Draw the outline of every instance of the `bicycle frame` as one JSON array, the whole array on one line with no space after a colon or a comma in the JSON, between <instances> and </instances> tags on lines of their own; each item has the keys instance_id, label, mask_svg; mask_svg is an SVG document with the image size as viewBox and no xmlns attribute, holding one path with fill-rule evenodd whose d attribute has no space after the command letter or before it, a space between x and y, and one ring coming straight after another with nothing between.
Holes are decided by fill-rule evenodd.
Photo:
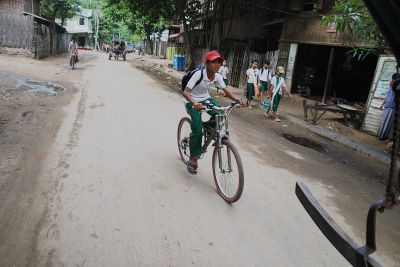
<instances>
[{"instance_id":1,"label":"bicycle frame","mask_svg":"<svg viewBox=\"0 0 400 267\"><path fill-rule=\"evenodd\" d=\"M213 145L217 147L218 158L219 168L223 170L222 163L221 144L224 139L230 140L229 135L229 129L228 118L233 108L237 106L237 103L233 103L229 106L225 107L217 107L211 106L205 108L204 111L209 111L213 110L219 112L215 116L215 123L214 128L207 125L206 126L207 122L203 122L203 129L204 127L203 135L205 140L203 145L201 149L201 153L204 154L207 150L208 147L213 140L215 141ZM229 150L227 151L228 167L228 171L232 170L231 169L231 156Z\"/></svg>"},{"instance_id":2,"label":"bicycle frame","mask_svg":"<svg viewBox=\"0 0 400 267\"><path fill-rule=\"evenodd\" d=\"M77 51L72 51L70 55L70 58L73 59L74 62L72 63L76 63L77 53Z\"/></svg>"}]
</instances>

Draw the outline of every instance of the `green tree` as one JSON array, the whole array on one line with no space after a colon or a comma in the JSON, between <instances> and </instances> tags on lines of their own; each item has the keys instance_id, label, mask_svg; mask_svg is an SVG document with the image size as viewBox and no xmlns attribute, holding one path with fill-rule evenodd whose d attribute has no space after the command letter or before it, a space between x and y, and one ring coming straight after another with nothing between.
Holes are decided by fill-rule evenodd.
<instances>
[{"instance_id":1,"label":"green tree","mask_svg":"<svg viewBox=\"0 0 400 267\"><path fill-rule=\"evenodd\" d=\"M51 21L50 34L50 54L52 55L54 54L53 47L53 38L55 31L56 24L55 22L56 18L61 20L61 26L65 25L64 24L66 19L73 17L75 13L79 10L78 0L41 0L41 10L46 17ZM57 49L59 45L59 39L57 43Z\"/></svg>"},{"instance_id":2,"label":"green tree","mask_svg":"<svg viewBox=\"0 0 400 267\"><path fill-rule=\"evenodd\" d=\"M176 20L182 22L184 29L184 41L188 57L189 68L193 68L193 58L192 35L191 31L199 24L202 8L202 1L198 0L114 0L104 0L108 9L107 13L111 13L111 16L118 21L122 20L125 21L132 31L137 34L145 34L149 43L150 43L149 37L152 32L161 32L169 27L171 21ZM126 7L128 7L129 12L126 12ZM113 10L116 12L111 12Z\"/></svg>"},{"instance_id":3,"label":"green tree","mask_svg":"<svg viewBox=\"0 0 400 267\"><path fill-rule=\"evenodd\" d=\"M330 14L322 17L322 25L336 25L337 31L343 33L346 39L346 45L352 48L353 56L358 56L359 59L365 58L368 54L381 54L387 49L387 45L381 33L366 7L361 0L337 0L335 3ZM368 45L368 47L358 47L356 44L361 42Z\"/></svg>"}]
</instances>

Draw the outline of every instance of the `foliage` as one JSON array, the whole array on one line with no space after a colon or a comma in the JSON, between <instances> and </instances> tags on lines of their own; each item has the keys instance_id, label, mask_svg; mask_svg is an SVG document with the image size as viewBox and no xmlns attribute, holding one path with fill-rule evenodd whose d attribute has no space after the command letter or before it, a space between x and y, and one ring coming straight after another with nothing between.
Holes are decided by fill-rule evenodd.
<instances>
[{"instance_id":1,"label":"foliage","mask_svg":"<svg viewBox=\"0 0 400 267\"><path fill-rule=\"evenodd\" d=\"M109 17L115 21L121 21L127 25L137 36L149 37L152 32L160 32L167 29L172 21L178 21L184 25L185 31L185 44L190 55L191 38L189 31L193 29L198 25L201 14L202 2L204 1L196 0L103 0L105 7L104 11Z\"/></svg>"},{"instance_id":2,"label":"foliage","mask_svg":"<svg viewBox=\"0 0 400 267\"><path fill-rule=\"evenodd\" d=\"M79 9L79 4L78 0L42 0L41 3L41 10L45 16L51 20L53 23L56 19L60 19L62 24L64 23L67 18L71 18Z\"/></svg>"},{"instance_id":3,"label":"foliage","mask_svg":"<svg viewBox=\"0 0 400 267\"><path fill-rule=\"evenodd\" d=\"M366 7L361 0L337 0L332 9L333 12L329 15L322 17L322 25L336 25L337 31L343 33L345 36L347 45L352 48L353 56L358 56L358 60L364 58L370 54L380 54L385 51L386 45L385 40ZM367 47L357 47L356 43L361 42L369 45Z\"/></svg>"}]
</instances>

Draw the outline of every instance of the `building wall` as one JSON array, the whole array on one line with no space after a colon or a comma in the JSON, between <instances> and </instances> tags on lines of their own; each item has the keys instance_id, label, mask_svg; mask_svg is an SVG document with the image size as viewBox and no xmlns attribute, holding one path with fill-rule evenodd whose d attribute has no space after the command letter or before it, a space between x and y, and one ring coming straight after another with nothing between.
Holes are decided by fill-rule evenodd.
<instances>
[{"instance_id":1,"label":"building wall","mask_svg":"<svg viewBox=\"0 0 400 267\"><path fill-rule=\"evenodd\" d=\"M22 14L22 13L24 10L24 5L23 1L26 1L24 0L0 0L0 13L15 14Z\"/></svg>"},{"instance_id":2,"label":"building wall","mask_svg":"<svg viewBox=\"0 0 400 267\"><path fill-rule=\"evenodd\" d=\"M40 10L39 12L40 7L39 0L23 0L23 7L25 12L28 12L36 15L40 15Z\"/></svg>"},{"instance_id":3,"label":"building wall","mask_svg":"<svg viewBox=\"0 0 400 267\"><path fill-rule=\"evenodd\" d=\"M25 16L17 14L10 14L0 13L0 46L5 47L16 48L20 48L30 50L32 49L33 19L29 16Z\"/></svg>"},{"instance_id":4,"label":"building wall","mask_svg":"<svg viewBox=\"0 0 400 267\"><path fill-rule=\"evenodd\" d=\"M285 21L281 37L281 42L292 43L313 44L318 45L341 46L345 46L345 37L343 33L332 32L328 32L328 27L321 25L321 21L322 17L316 13L312 13L315 15L307 17L303 17L287 15ZM369 45L360 41L354 43L358 46L364 47Z\"/></svg>"},{"instance_id":5,"label":"building wall","mask_svg":"<svg viewBox=\"0 0 400 267\"><path fill-rule=\"evenodd\" d=\"M36 15L40 15L40 5L39 0L0 0L0 13L17 14L22 14L23 11L27 12L32 13Z\"/></svg>"},{"instance_id":6,"label":"building wall","mask_svg":"<svg viewBox=\"0 0 400 267\"><path fill-rule=\"evenodd\" d=\"M64 26L69 33L85 33L83 32L89 33L93 33L92 27L92 23L90 18L85 17L83 16L77 15L72 18L67 20L64 25ZM80 18L84 18L84 25L80 25Z\"/></svg>"},{"instance_id":7,"label":"building wall","mask_svg":"<svg viewBox=\"0 0 400 267\"><path fill-rule=\"evenodd\" d=\"M0 13L0 53L11 54L19 54L39 59L46 57L50 55L50 32L48 27L37 22L30 16L26 16L17 14L8 14ZM57 32L54 34L53 49L54 53L60 54L66 51L68 42L67 41L65 33Z\"/></svg>"}]
</instances>

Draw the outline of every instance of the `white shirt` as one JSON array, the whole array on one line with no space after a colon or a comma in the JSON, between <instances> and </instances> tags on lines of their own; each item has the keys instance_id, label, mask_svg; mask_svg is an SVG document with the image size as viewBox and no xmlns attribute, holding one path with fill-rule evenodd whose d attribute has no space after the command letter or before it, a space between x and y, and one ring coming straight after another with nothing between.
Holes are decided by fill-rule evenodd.
<instances>
[{"instance_id":1,"label":"white shirt","mask_svg":"<svg viewBox=\"0 0 400 267\"><path fill-rule=\"evenodd\" d=\"M71 41L69 44L69 51L74 51L78 49L78 44L76 42L74 43Z\"/></svg>"},{"instance_id":2,"label":"white shirt","mask_svg":"<svg viewBox=\"0 0 400 267\"><path fill-rule=\"evenodd\" d=\"M224 66L221 66L218 72L218 73L222 75L223 79L227 79L227 75L229 74L229 70L228 67Z\"/></svg>"},{"instance_id":3,"label":"white shirt","mask_svg":"<svg viewBox=\"0 0 400 267\"><path fill-rule=\"evenodd\" d=\"M262 68L260 71L260 79L261 81L265 81L267 82L271 80L272 78L272 74L270 69L268 68L269 69Z\"/></svg>"},{"instance_id":4,"label":"white shirt","mask_svg":"<svg viewBox=\"0 0 400 267\"><path fill-rule=\"evenodd\" d=\"M259 75L259 71L256 67L256 69L250 68L246 71L246 75L248 76L248 81L246 82L251 83L255 83L257 82L257 78Z\"/></svg>"},{"instance_id":5,"label":"white shirt","mask_svg":"<svg viewBox=\"0 0 400 267\"><path fill-rule=\"evenodd\" d=\"M226 88L226 86L221 75L219 73L215 73L214 81L210 81L207 76L207 72L205 68L203 71L203 78L201 82L196 86L195 87L196 82L200 79L201 75L201 71L196 71L191 78L188 83L186 87L190 88L190 94L193 99L197 102L203 101L207 99L211 98L209 91L212 84L222 89Z\"/></svg>"},{"instance_id":6,"label":"white shirt","mask_svg":"<svg viewBox=\"0 0 400 267\"><path fill-rule=\"evenodd\" d=\"M283 88L286 88L286 86L284 78L278 76L274 76L271 80L271 84L274 86L273 90L273 94L277 94L274 92L276 92L280 95L284 94L283 93ZM279 90L278 92L276 91Z\"/></svg>"}]
</instances>

